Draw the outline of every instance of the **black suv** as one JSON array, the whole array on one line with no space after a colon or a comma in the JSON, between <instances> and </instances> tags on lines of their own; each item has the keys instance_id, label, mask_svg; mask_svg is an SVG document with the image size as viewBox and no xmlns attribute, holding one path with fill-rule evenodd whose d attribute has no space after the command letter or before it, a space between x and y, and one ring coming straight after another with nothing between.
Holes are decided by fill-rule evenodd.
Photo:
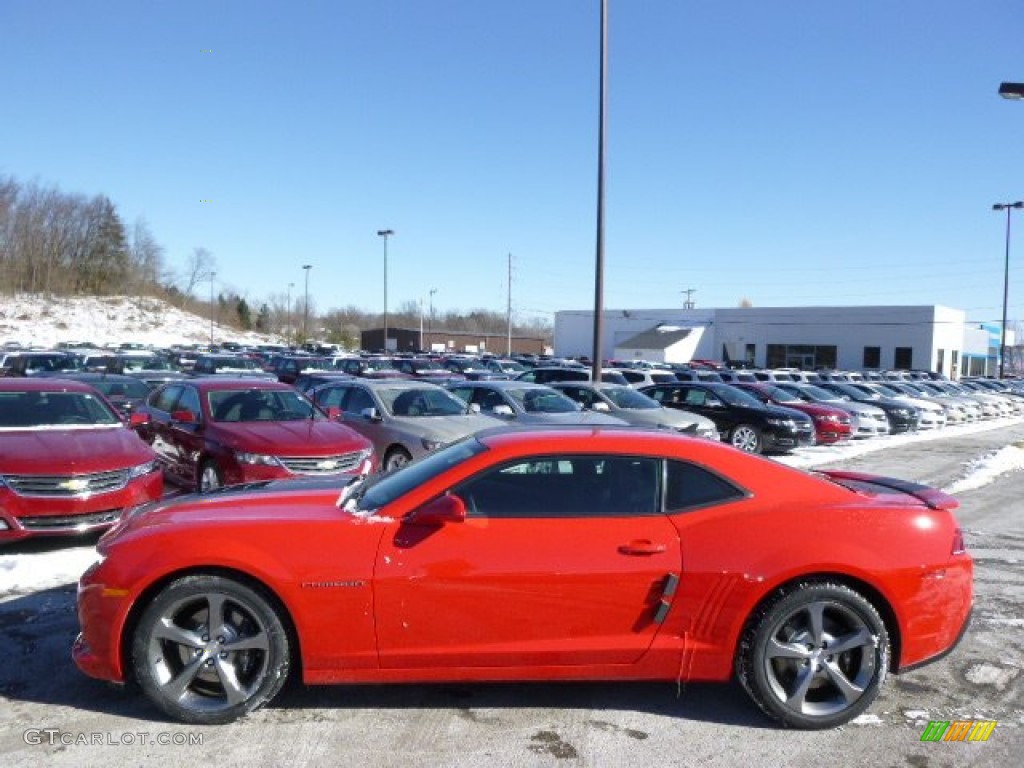
<instances>
[{"instance_id":1,"label":"black suv","mask_svg":"<svg viewBox=\"0 0 1024 768\"><path fill-rule=\"evenodd\" d=\"M759 453L766 451L785 452L801 446L813 445L815 437L813 423L808 416L792 409L766 405L747 393L723 383L678 382L643 387L639 390L664 406L693 412L711 419L715 424L723 440L746 452Z\"/></svg>"}]
</instances>

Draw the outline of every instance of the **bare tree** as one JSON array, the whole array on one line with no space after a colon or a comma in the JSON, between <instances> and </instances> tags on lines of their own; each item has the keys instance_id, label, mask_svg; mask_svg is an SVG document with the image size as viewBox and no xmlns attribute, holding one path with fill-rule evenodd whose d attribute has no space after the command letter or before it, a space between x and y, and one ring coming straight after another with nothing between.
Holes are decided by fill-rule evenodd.
<instances>
[{"instance_id":1,"label":"bare tree","mask_svg":"<svg viewBox=\"0 0 1024 768\"><path fill-rule=\"evenodd\" d=\"M196 247L188 259L185 272L185 282L182 291L183 303L193 298L193 293L197 285L204 280L210 280L216 271L216 260L208 250L202 247Z\"/></svg>"}]
</instances>

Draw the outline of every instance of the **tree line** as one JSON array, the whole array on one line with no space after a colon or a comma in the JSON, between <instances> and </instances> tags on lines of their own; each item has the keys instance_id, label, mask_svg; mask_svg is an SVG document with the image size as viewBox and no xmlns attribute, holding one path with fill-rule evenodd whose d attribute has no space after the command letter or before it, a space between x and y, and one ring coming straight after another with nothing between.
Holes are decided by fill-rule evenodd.
<instances>
[{"instance_id":1,"label":"tree line","mask_svg":"<svg viewBox=\"0 0 1024 768\"><path fill-rule=\"evenodd\" d=\"M216 257L205 248L196 247L176 270L167 264L164 250L141 217L127 227L110 199L104 195L72 194L34 182L22 183L12 177L0 176L0 294L99 295L150 296L168 301L181 308L205 316L215 315L219 324L276 335L297 343L305 336L358 349L361 330L383 326L383 313L372 313L353 306L318 313L311 299L307 308L304 295L277 294L257 300L226 288L204 297L200 289L213 281L217 270ZM389 326L418 328L422 319L425 328L493 334L507 331L507 316L481 308L466 312L437 312L426 318L417 302L408 301L389 313ZM551 339L552 329L545 319L513 323L512 334Z\"/></svg>"}]
</instances>

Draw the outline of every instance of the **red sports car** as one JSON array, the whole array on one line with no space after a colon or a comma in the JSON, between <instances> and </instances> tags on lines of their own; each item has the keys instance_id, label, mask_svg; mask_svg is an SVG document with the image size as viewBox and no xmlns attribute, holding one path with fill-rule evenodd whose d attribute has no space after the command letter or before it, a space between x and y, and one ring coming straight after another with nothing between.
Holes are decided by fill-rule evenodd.
<instances>
[{"instance_id":1,"label":"red sports car","mask_svg":"<svg viewBox=\"0 0 1024 768\"><path fill-rule=\"evenodd\" d=\"M0 379L0 543L41 535L75 535L112 526L126 508L160 498L164 486L154 452L123 424L120 416L100 394L85 383L52 378L31 377Z\"/></svg>"},{"instance_id":2,"label":"red sports car","mask_svg":"<svg viewBox=\"0 0 1024 768\"><path fill-rule=\"evenodd\" d=\"M74 660L86 674L118 683L133 677L156 705L175 718L194 723L230 722L273 698L293 670L310 684L433 681L591 680L727 681L735 674L765 712L793 727L822 728L843 724L869 707L888 673L930 661L956 645L972 606L972 562L953 514L958 502L937 490L897 480L839 472L812 474L733 449L661 430L579 427L483 432L438 450L393 473L354 480L344 488L322 480L294 480L163 502L130 514L98 543L102 560L83 575L78 589L81 633L74 646Z\"/></svg>"}]
</instances>

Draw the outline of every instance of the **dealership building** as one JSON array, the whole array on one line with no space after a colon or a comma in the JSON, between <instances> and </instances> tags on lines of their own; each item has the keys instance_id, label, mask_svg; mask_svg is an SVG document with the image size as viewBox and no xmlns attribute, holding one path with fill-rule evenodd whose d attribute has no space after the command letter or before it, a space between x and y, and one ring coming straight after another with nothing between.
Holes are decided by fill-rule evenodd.
<instances>
[{"instance_id":1,"label":"dealership building","mask_svg":"<svg viewBox=\"0 0 1024 768\"><path fill-rule=\"evenodd\" d=\"M963 311L938 305L921 306L794 307L710 309L651 309L605 310L603 314L602 359L642 359L654 362L685 363L696 359L748 364L766 368L795 367L806 369L924 369L950 376L997 374L999 365L1000 325L969 323ZM554 352L558 357L593 354L593 310L567 311L555 313ZM1009 332L1006 341L1008 347L1014 343Z\"/></svg>"}]
</instances>

